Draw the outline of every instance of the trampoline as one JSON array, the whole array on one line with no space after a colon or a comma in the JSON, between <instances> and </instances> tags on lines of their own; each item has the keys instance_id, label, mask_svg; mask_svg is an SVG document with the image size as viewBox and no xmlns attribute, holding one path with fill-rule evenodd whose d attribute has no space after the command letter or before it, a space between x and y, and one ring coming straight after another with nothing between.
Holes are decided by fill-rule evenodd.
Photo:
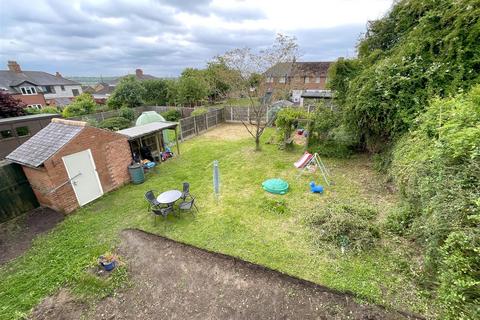
<instances>
[{"instance_id":1,"label":"trampoline","mask_svg":"<svg viewBox=\"0 0 480 320\"><path fill-rule=\"evenodd\" d=\"M270 179L263 182L262 184L262 188L266 191L275 194L283 194L287 193L289 186L289 184L285 181L281 179L275 178L274 179Z\"/></svg>"}]
</instances>

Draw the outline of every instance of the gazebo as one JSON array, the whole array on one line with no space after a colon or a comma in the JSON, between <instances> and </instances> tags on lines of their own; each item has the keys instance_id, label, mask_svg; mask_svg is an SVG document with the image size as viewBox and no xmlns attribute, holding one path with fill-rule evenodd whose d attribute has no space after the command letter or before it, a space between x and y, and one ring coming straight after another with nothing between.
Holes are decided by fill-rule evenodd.
<instances>
[{"instance_id":1,"label":"gazebo","mask_svg":"<svg viewBox=\"0 0 480 320\"><path fill-rule=\"evenodd\" d=\"M164 121L166 122L153 122L117 131L117 133L121 134L127 137L128 141L129 141L132 154L136 154L141 156L141 149L146 147L152 151L152 156L155 157L161 158L161 153L166 151L166 142L164 138L168 131L173 131L174 133L177 152L180 155L177 132L178 123Z\"/></svg>"}]
</instances>

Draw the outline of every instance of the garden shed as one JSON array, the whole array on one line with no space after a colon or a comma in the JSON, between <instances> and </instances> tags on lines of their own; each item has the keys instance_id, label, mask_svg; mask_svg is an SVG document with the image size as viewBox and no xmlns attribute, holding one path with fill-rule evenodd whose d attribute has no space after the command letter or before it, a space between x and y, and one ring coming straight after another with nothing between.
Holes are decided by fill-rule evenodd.
<instances>
[{"instance_id":1,"label":"garden shed","mask_svg":"<svg viewBox=\"0 0 480 320\"><path fill-rule=\"evenodd\" d=\"M106 193L128 182L129 176L127 168L132 160L128 141L125 136L109 131L89 126L85 122L60 119L52 119L52 122L15 150L6 157L10 161L20 164L40 204L62 212L67 213L96 199Z\"/></svg>"},{"instance_id":2,"label":"garden shed","mask_svg":"<svg viewBox=\"0 0 480 320\"><path fill-rule=\"evenodd\" d=\"M177 154L180 154L180 151L178 142L177 129L178 123L165 121L166 122L157 121L156 121L117 131L117 133L121 134L128 138L130 145L132 154L140 155L142 154L141 149L146 147L151 150L152 156L155 158L161 158L161 153L166 150L167 143L166 139L169 130L173 134L176 147Z\"/></svg>"}]
</instances>

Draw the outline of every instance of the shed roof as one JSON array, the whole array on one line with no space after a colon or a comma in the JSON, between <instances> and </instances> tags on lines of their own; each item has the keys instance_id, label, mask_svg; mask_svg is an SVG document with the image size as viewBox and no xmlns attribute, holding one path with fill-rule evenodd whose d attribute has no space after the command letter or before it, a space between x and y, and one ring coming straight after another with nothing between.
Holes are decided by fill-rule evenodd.
<instances>
[{"instance_id":1,"label":"shed roof","mask_svg":"<svg viewBox=\"0 0 480 320\"><path fill-rule=\"evenodd\" d=\"M133 127L117 131L117 133L127 136L129 140L133 140L165 129L171 129L176 127L179 124L175 122L153 122L147 124Z\"/></svg>"},{"instance_id":2,"label":"shed roof","mask_svg":"<svg viewBox=\"0 0 480 320\"><path fill-rule=\"evenodd\" d=\"M21 116L5 118L0 118L0 124L14 123L17 122L33 120L38 120L56 117L60 117L61 116L57 114L43 113L41 114L37 114Z\"/></svg>"},{"instance_id":3,"label":"shed roof","mask_svg":"<svg viewBox=\"0 0 480 320\"><path fill-rule=\"evenodd\" d=\"M75 137L78 133L84 129L84 126L70 125L62 123L52 122L8 155L5 158L16 163L33 167L37 167L41 165L52 156L61 148Z\"/></svg>"}]
</instances>

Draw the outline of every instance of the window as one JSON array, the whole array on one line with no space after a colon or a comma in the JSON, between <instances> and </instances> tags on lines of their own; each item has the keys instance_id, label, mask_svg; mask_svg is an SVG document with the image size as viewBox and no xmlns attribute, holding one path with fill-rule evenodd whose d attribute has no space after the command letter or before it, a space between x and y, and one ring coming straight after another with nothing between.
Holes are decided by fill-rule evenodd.
<instances>
[{"instance_id":1,"label":"window","mask_svg":"<svg viewBox=\"0 0 480 320\"><path fill-rule=\"evenodd\" d=\"M40 104L32 104L27 106L30 108L37 109L39 110L42 109L42 105Z\"/></svg>"},{"instance_id":2,"label":"window","mask_svg":"<svg viewBox=\"0 0 480 320\"><path fill-rule=\"evenodd\" d=\"M62 85L60 86L62 91L65 91L65 87L66 86Z\"/></svg>"},{"instance_id":3,"label":"window","mask_svg":"<svg viewBox=\"0 0 480 320\"><path fill-rule=\"evenodd\" d=\"M0 137L3 139L5 139L13 137L13 132L10 130L4 130L0 131Z\"/></svg>"},{"instance_id":4,"label":"window","mask_svg":"<svg viewBox=\"0 0 480 320\"><path fill-rule=\"evenodd\" d=\"M55 93L55 91L54 86L45 86L44 88L44 92L48 94L51 93Z\"/></svg>"},{"instance_id":5,"label":"window","mask_svg":"<svg viewBox=\"0 0 480 320\"><path fill-rule=\"evenodd\" d=\"M279 83L286 83L286 76L282 77L279 78Z\"/></svg>"},{"instance_id":6,"label":"window","mask_svg":"<svg viewBox=\"0 0 480 320\"><path fill-rule=\"evenodd\" d=\"M19 136L20 137L29 135L29 128L27 126L23 126L21 127L17 127L16 130L17 136Z\"/></svg>"},{"instance_id":7,"label":"window","mask_svg":"<svg viewBox=\"0 0 480 320\"><path fill-rule=\"evenodd\" d=\"M22 87L20 88L23 95L33 95L37 93L35 87Z\"/></svg>"},{"instance_id":8,"label":"window","mask_svg":"<svg viewBox=\"0 0 480 320\"><path fill-rule=\"evenodd\" d=\"M73 96L78 96L79 94L79 90L77 89L72 89L72 92Z\"/></svg>"},{"instance_id":9,"label":"window","mask_svg":"<svg viewBox=\"0 0 480 320\"><path fill-rule=\"evenodd\" d=\"M274 81L272 76L271 76L267 77L267 78L266 82L269 83L273 83Z\"/></svg>"},{"instance_id":10,"label":"window","mask_svg":"<svg viewBox=\"0 0 480 320\"><path fill-rule=\"evenodd\" d=\"M316 83L320 83L320 77L316 77L315 82Z\"/></svg>"},{"instance_id":11,"label":"window","mask_svg":"<svg viewBox=\"0 0 480 320\"><path fill-rule=\"evenodd\" d=\"M310 80L308 76L305 76L304 79L304 83L310 83Z\"/></svg>"}]
</instances>

